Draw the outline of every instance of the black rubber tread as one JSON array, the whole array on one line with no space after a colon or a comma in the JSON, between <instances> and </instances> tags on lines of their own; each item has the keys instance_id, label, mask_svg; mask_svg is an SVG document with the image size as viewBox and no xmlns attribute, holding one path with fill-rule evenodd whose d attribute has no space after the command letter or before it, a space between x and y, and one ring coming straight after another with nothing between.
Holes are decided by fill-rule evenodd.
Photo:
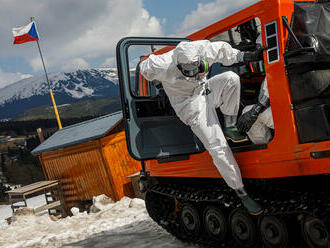
<instances>
[{"instance_id":1,"label":"black rubber tread","mask_svg":"<svg viewBox=\"0 0 330 248\"><path fill-rule=\"evenodd\" d=\"M217 185L201 186L189 186L182 184L171 183L161 184L157 184L148 189L146 196L146 204L148 212L152 219L170 233L179 239L191 243L201 245L204 247L227 247L236 248L240 247L229 234L225 240L220 244L218 240L212 238L207 233L203 231L197 236L186 233L179 218L182 207L186 203L195 205L200 211L202 217L204 208L210 205L217 206L229 217L230 213L236 209L240 208L245 211L235 193L223 181ZM267 183L252 180L245 182L245 186L250 186L250 196L264 207L264 213L259 216L253 216L255 223L259 228L259 222L262 216L275 216L285 221L288 226L290 242L287 248L296 248L307 247L302 243L302 237L297 234L300 229L299 222L300 216L313 216L322 220L327 228L328 232L330 231L330 196L329 192L301 192L287 189L278 185L274 185L268 186ZM258 228L258 241L254 248L264 248Z\"/></svg>"}]
</instances>

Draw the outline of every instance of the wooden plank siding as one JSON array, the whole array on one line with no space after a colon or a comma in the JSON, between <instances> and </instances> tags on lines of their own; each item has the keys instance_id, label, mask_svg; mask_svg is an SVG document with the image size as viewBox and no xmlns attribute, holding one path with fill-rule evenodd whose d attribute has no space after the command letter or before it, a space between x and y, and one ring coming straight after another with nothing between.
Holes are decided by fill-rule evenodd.
<instances>
[{"instance_id":1,"label":"wooden plank siding","mask_svg":"<svg viewBox=\"0 0 330 248\"><path fill-rule=\"evenodd\" d=\"M127 196L134 197L134 191L132 187L131 180L128 176L137 172L141 170L141 163L135 160L129 155L126 144L125 132L123 131L118 133L105 137L100 140L101 142L103 155L105 159L111 174L113 177L113 184L114 190L117 195L117 199L121 199L123 196Z\"/></svg>"},{"instance_id":2,"label":"wooden plank siding","mask_svg":"<svg viewBox=\"0 0 330 248\"><path fill-rule=\"evenodd\" d=\"M129 155L126 146L125 134L123 130L121 132L107 136L103 138L77 145L49 152L44 153L39 156L47 180L60 180L66 207L69 209L74 206L79 201L91 200L93 196L105 194L115 200L118 200L124 196L134 196L134 192L130 184L130 180L127 176L140 171L140 163L132 159Z\"/></svg>"}]
</instances>

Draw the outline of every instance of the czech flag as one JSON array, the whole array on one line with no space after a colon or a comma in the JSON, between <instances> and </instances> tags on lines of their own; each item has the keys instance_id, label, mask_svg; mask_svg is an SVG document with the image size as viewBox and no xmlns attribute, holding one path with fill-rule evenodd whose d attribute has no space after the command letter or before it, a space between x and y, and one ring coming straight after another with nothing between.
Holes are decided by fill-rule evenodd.
<instances>
[{"instance_id":1,"label":"czech flag","mask_svg":"<svg viewBox=\"0 0 330 248\"><path fill-rule=\"evenodd\" d=\"M13 28L12 31L14 37L14 41L13 44L21 44L27 42L40 40L37 32L36 27L34 22L32 22L27 25L21 27Z\"/></svg>"}]
</instances>

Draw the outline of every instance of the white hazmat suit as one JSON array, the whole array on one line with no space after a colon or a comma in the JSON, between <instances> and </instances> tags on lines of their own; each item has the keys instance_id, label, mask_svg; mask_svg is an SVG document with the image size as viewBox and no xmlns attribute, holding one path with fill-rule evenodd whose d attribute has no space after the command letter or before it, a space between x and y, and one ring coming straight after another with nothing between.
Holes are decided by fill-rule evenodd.
<instances>
[{"instance_id":1,"label":"white hazmat suit","mask_svg":"<svg viewBox=\"0 0 330 248\"><path fill-rule=\"evenodd\" d=\"M216 167L228 185L234 189L239 189L243 188L240 170L229 146L225 138L216 113L216 108L219 107L223 114L229 116L237 116L239 107L240 93L240 80L238 75L230 71L215 76L208 80L205 75L198 75L194 77L185 77L177 67L178 63L189 63L194 62L202 58L206 60L210 67L214 62L219 62L226 66L243 61L243 53L238 50L234 49L226 42L211 42L207 40L198 40L200 41L182 42L173 50L164 54L158 55L152 55L140 64L140 71L145 78L150 81L156 80L161 81L164 89L169 98L171 104L177 115L185 124L190 126L195 135L199 138L212 157ZM211 92L205 94L207 88Z\"/></svg>"}]
</instances>

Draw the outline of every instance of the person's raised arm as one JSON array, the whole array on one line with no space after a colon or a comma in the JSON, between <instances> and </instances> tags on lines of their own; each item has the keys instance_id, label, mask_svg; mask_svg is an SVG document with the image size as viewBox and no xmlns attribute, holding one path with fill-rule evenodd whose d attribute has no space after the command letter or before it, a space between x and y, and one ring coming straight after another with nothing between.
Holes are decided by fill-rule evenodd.
<instances>
[{"instance_id":1,"label":"person's raised arm","mask_svg":"<svg viewBox=\"0 0 330 248\"><path fill-rule=\"evenodd\" d=\"M147 59L141 62L140 67L140 71L143 76L149 81L157 80L162 81L164 76L170 65L171 61L171 54L169 53L165 53L167 54L157 55L151 54Z\"/></svg>"},{"instance_id":2,"label":"person's raised arm","mask_svg":"<svg viewBox=\"0 0 330 248\"><path fill-rule=\"evenodd\" d=\"M254 61L258 61L263 59L263 51L267 48L262 46L258 47L255 51L249 51L243 52L232 47L229 43L220 41L216 42L214 42L206 41L205 47L206 55L207 58L210 63L220 62L221 63L225 66L229 66L236 63L242 62L246 63Z\"/></svg>"},{"instance_id":3,"label":"person's raised arm","mask_svg":"<svg viewBox=\"0 0 330 248\"><path fill-rule=\"evenodd\" d=\"M220 41L215 42L205 41L205 46L206 58L210 64L214 63L219 62L225 66L229 66L236 63L243 62L243 57L244 53L232 47L229 43Z\"/></svg>"}]
</instances>

